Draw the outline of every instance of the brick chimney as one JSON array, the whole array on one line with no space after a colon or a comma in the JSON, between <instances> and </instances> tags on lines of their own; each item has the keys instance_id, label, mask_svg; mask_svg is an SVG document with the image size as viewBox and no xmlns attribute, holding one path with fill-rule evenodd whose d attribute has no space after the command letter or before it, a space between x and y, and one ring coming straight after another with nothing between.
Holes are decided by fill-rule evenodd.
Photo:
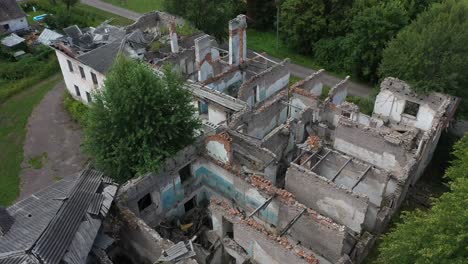
<instances>
[{"instance_id":1,"label":"brick chimney","mask_svg":"<svg viewBox=\"0 0 468 264\"><path fill-rule=\"evenodd\" d=\"M246 31L247 27L246 16L244 15L240 15L233 19L229 21L229 64L234 65L238 65L246 61L247 55L247 38Z\"/></svg>"},{"instance_id":2,"label":"brick chimney","mask_svg":"<svg viewBox=\"0 0 468 264\"><path fill-rule=\"evenodd\" d=\"M171 48L171 52L174 53L178 53L179 51L178 38L176 30L176 25L174 21L172 21L169 26L170 42Z\"/></svg>"},{"instance_id":3,"label":"brick chimney","mask_svg":"<svg viewBox=\"0 0 468 264\"><path fill-rule=\"evenodd\" d=\"M2 207L0 207L0 236L2 236L6 234L14 223L14 218L11 216L10 215L6 209Z\"/></svg>"}]
</instances>

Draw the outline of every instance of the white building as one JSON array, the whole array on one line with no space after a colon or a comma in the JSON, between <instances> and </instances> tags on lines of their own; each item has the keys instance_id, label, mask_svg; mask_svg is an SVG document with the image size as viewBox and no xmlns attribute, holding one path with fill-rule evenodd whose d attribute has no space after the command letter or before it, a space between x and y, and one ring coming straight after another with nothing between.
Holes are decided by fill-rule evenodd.
<instances>
[{"instance_id":1,"label":"white building","mask_svg":"<svg viewBox=\"0 0 468 264\"><path fill-rule=\"evenodd\" d=\"M26 15L15 0L0 0L0 33L5 32L15 32L27 29L29 27L27 22Z\"/></svg>"}]
</instances>

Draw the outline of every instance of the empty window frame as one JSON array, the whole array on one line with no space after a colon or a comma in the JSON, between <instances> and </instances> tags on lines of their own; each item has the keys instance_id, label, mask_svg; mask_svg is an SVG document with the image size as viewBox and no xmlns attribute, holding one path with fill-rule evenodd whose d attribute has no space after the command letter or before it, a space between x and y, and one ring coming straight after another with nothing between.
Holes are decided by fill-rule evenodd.
<instances>
[{"instance_id":1,"label":"empty window frame","mask_svg":"<svg viewBox=\"0 0 468 264\"><path fill-rule=\"evenodd\" d=\"M140 212L141 212L147 208L152 204L152 199L150 194L148 193L139 200L138 201L138 207Z\"/></svg>"},{"instance_id":2,"label":"empty window frame","mask_svg":"<svg viewBox=\"0 0 468 264\"><path fill-rule=\"evenodd\" d=\"M253 90L253 104L255 105L258 101L258 86L255 86Z\"/></svg>"},{"instance_id":3,"label":"empty window frame","mask_svg":"<svg viewBox=\"0 0 468 264\"><path fill-rule=\"evenodd\" d=\"M76 95L79 96L81 96L80 90L78 86L74 85Z\"/></svg>"},{"instance_id":4,"label":"empty window frame","mask_svg":"<svg viewBox=\"0 0 468 264\"><path fill-rule=\"evenodd\" d=\"M408 115L416 117L419 111L420 105L420 104L414 102L408 101L406 101L403 113Z\"/></svg>"},{"instance_id":5,"label":"empty window frame","mask_svg":"<svg viewBox=\"0 0 468 264\"><path fill-rule=\"evenodd\" d=\"M182 183L187 182L192 176L191 172L191 168L190 164L186 165L186 166L179 170L179 173L181 180Z\"/></svg>"},{"instance_id":6,"label":"empty window frame","mask_svg":"<svg viewBox=\"0 0 468 264\"><path fill-rule=\"evenodd\" d=\"M74 71L73 68L72 62L69 60L67 60L68 68L69 66L69 71L72 72Z\"/></svg>"},{"instance_id":7,"label":"empty window frame","mask_svg":"<svg viewBox=\"0 0 468 264\"><path fill-rule=\"evenodd\" d=\"M193 197L193 198L188 201L184 204L184 208L185 212L189 212L191 210L196 207L196 196Z\"/></svg>"},{"instance_id":8,"label":"empty window frame","mask_svg":"<svg viewBox=\"0 0 468 264\"><path fill-rule=\"evenodd\" d=\"M90 102L92 102L92 98L89 92L86 92L87 101Z\"/></svg>"},{"instance_id":9,"label":"empty window frame","mask_svg":"<svg viewBox=\"0 0 468 264\"><path fill-rule=\"evenodd\" d=\"M91 72L91 74L92 80L95 85L98 85L98 82L97 77L95 73Z\"/></svg>"},{"instance_id":10,"label":"empty window frame","mask_svg":"<svg viewBox=\"0 0 468 264\"><path fill-rule=\"evenodd\" d=\"M86 79L85 73L83 68L80 66L79 65L79 70L82 78L85 79Z\"/></svg>"}]
</instances>

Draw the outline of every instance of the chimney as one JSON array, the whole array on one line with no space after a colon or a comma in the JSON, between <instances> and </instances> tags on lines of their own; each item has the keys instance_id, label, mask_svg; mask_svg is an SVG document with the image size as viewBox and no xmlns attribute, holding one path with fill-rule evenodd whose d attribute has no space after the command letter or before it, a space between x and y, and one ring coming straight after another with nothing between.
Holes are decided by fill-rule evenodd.
<instances>
[{"instance_id":1,"label":"chimney","mask_svg":"<svg viewBox=\"0 0 468 264\"><path fill-rule=\"evenodd\" d=\"M0 237L6 234L14 223L14 218L11 216L10 215L6 209L2 207L0 207Z\"/></svg>"},{"instance_id":2,"label":"chimney","mask_svg":"<svg viewBox=\"0 0 468 264\"><path fill-rule=\"evenodd\" d=\"M244 15L239 15L234 19L230 20L229 25L229 64L234 65L238 65L246 61L247 55L247 38L246 31L247 27L246 16Z\"/></svg>"},{"instance_id":3,"label":"chimney","mask_svg":"<svg viewBox=\"0 0 468 264\"><path fill-rule=\"evenodd\" d=\"M176 23L173 21L171 21L169 27L170 41L171 49L172 53L177 53L179 52L178 37L176 31Z\"/></svg>"},{"instance_id":4,"label":"chimney","mask_svg":"<svg viewBox=\"0 0 468 264\"><path fill-rule=\"evenodd\" d=\"M213 77L214 71L212 63L213 63L212 52L212 38L208 35L203 35L195 40L195 53L196 61L198 72L198 81L201 82L205 81L210 78Z\"/></svg>"}]
</instances>

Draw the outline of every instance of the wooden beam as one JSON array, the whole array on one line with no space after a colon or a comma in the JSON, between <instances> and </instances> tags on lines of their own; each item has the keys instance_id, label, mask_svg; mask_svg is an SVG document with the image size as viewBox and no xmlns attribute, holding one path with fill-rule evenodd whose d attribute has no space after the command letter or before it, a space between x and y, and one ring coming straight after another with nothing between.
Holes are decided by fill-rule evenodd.
<instances>
[{"instance_id":1,"label":"wooden beam","mask_svg":"<svg viewBox=\"0 0 468 264\"><path fill-rule=\"evenodd\" d=\"M300 213L293 218L281 232L279 236L281 237L282 236L293 226L295 222L297 222L298 219L306 212L306 208L304 208Z\"/></svg>"},{"instance_id":2,"label":"wooden beam","mask_svg":"<svg viewBox=\"0 0 468 264\"><path fill-rule=\"evenodd\" d=\"M351 190L355 190L354 189L365 177L368 172L368 171L373 167L369 165L367 169L361 174L358 180L353 186L351 189Z\"/></svg>"},{"instance_id":3,"label":"wooden beam","mask_svg":"<svg viewBox=\"0 0 468 264\"><path fill-rule=\"evenodd\" d=\"M340 168L336 173L332 179L332 181L336 181L335 180L341 172L345 167L352 159L353 158L349 158Z\"/></svg>"},{"instance_id":4,"label":"wooden beam","mask_svg":"<svg viewBox=\"0 0 468 264\"><path fill-rule=\"evenodd\" d=\"M257 208L251 213L248 216L249 219L251 217L261 210L267 207L271 202L276 195L276 193L270 197L261 205Z\"/></svg>"},{"instance_id":5,"label":"wooden beam","mask_svg":"<svg viewBox=\"0 0 468 264\"><path fill-rule=\"evenodd\" d=\"M325 159L328 155L329 153L330 155L331 151L330 149L325 155L320 158L317 162L310 170L313 170L321 161Z\"/></svg>"}]
</instances>

